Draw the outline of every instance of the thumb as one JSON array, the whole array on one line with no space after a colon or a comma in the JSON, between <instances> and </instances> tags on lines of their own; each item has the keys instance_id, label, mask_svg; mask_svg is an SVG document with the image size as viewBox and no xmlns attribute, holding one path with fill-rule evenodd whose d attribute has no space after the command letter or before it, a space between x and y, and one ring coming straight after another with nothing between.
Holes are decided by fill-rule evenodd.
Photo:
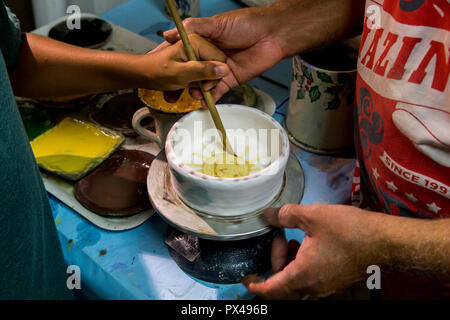
<instances>
[{"instance_id":1,"label":"thumb","mask_svg":"<svg viewBox=\"0 0 450 320\"><path fill-rule=\"evenodd\" d=\"M302 292L293 289L298 282L302 283L302 281L295 276L299 273L295 269L294 265L290 264L283 270L273 275L269 279L264 280L255 275L247 275L242 280L243 285L249 290L249 292L265 299L298 299L302 297Z\"/></svg>"},{"instance_id":2,"label":"thumb","mask_svg":"<svg viewBox=\"0 0 450 320\"><path fill-rule=\"evenodd\" d=\"M183 24L188 34L195 33L206 38L211 38L214 32L217 28L216 24L212 18L188 18L183 21ZM163 35L166 41L173 43L177 42L180 39L177 28L173 28L173 29L166 31Z\"/></svg>"},{"instance_id":3,"label":"thumb","mask_svg":"<svg viewBox=\"0 0 450 320\"><path fill-rule=\"evenodd\" d=\"M198 81L211 80L216 80L221 79L230 73L230 69L226 64L218 62L212 61L191 61L189 62L182 63L182 67L189 83Z\"/></svg>"},{"instance_id":4,"label":"thumb","mask_svg":"<svg viewBox=\"0 0 450 320\"><path fill-rule=\"evenodd\" d=\"M292 204L288 204L278 209L274 208L267 209L264 215L268 223L276 227L281 228L298 228L304 231L305 233L310 235L312 227L311 221L311 217L310 213L312 209L310 206L305 206Z\"/></svg>"}]
</instances>

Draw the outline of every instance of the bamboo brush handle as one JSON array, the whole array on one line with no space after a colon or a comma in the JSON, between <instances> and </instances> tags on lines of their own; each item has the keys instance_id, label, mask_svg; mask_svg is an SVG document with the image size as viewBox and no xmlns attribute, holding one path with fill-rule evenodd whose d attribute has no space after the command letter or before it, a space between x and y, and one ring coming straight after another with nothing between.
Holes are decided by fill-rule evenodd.
<instances>
[{"instance_id":1,"label":"bamboo brush handle","mask_svg":"<svg viewBox=\"0 0 450 320\"><path fill-rule=\"evenodd\" d=\"M217 129L221 132L223 141L224 149L231 154L235 155L227 138L225 129L221 120L215 104L215 102L210 92L205 90L202 82L198 82L202 93L211 115L215 125ZM178 10L173 0L166 0L167 5L177 28L179 34L182 41L188 57L190 61L198 61L198 59L193 48L190 43L188 36L177 10Z\"/></svg>"}]
</instances>

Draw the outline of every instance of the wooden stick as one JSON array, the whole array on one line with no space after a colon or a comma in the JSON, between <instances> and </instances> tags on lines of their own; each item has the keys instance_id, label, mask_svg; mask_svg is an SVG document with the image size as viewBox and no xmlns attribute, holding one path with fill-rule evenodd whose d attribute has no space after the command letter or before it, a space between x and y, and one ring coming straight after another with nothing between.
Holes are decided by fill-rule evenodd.
<instances>
[{"instance_id":1,"label":"wooden stick","mask_svg":"<svg viewBox=\"0 0 450 320\"><path fill-rule=\"evenodd\" d=\"M216 107L215 102L210 92L205 90L202 82L199 82L200 89L202 93L216 127L220 131L222 135L222 142L225 150L232 155L236 155L235 154L229 142L226 135L226 131L224 127L219 114ZM173 0L166 0L167 5L174 21L181 39L185 48L187 54L190 61L198 61L198 59L193 48L190 43L187 33L184 27L181 19L178 13L178 9L175 4Z\"/></svg>"}]
</instances>

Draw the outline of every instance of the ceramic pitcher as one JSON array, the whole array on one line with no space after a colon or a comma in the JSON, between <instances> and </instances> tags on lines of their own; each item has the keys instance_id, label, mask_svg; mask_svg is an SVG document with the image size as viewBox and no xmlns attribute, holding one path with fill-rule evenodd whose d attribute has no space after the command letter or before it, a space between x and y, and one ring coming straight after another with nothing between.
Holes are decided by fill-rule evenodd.
<instances>
[{"instance_id":1,"label":"ceramic pitcher","mask_svg":"<svg viewBox=\"0 0 450 320\"><path fill-rule=\"evenodd\" d=\"M348 70L343 66L341 71L329 70L315 66L306 61L300 56L294 56L293 61L293 76L290 89L290 97L289 110L286 119L286 125L291 142L302 148L316 153L327 154L340 153L353 145L353 112L356 77L356 66Z\"/></svg>"}]
</instances>

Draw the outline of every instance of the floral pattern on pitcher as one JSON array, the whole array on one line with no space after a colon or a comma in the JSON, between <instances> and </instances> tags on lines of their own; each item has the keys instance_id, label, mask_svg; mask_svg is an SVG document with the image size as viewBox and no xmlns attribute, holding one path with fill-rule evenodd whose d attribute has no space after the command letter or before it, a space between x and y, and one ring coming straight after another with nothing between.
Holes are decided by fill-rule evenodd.
<instances>
[{"instance_id":1,"label":"floral pattern on pitcher","mask_svg":"<svg viewBox=\"0 0 450 320\"><path fill-rule=\"evenodd\" d=\"M294 65L293 82L297 82L297 94L296 99L309 99L311 103L318 101L324 95L331 95L333 98L327 97L327 103L326 110L333 110L337 109L342 105L347 105L352 104L355 96L354 85L356 78L354 75L343 73L328 73L322 70L306 64L300 59L296 57L294 60ZM342 100L345 99L345 104Z\"/></svg>"}]
</instances>

